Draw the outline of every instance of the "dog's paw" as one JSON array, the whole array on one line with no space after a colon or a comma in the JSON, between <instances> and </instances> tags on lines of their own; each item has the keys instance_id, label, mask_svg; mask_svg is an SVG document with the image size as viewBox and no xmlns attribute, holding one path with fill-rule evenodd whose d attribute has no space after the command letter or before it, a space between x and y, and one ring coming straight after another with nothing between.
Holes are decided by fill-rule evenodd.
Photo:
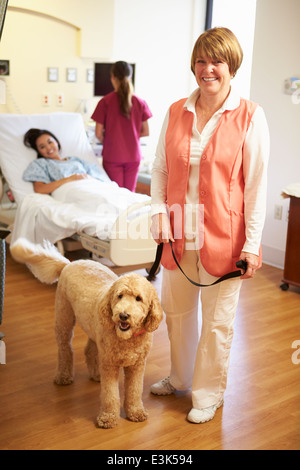
<instances>
[{"instance_id":1,"label":"dog's paw","mask_svg":"<svg viewBox=\"0 0 300 470\"><path fill-rule=\"evenodd\" d=\"M100 428L105 428L107 429L115 427L118 423L119 419L119 416L114 415L116 414L105 412L104 412L98 416L97 419L97 423Z\"/></svg>"},{"instance_id":2,"label":"dog's paw","mask_svg":"<svg viewBox=\"0 0 300 470\"><path fill-rule=\"evenodd\" d=\"M91 375L90 374L89 379L96 382L100 382L101 381L100 379L100 375L98 374L93 374L95 375Z\"/></svg>"},{"instance_id":3,"label":"dog's paw","mask_svg":"<svg viewBox=\"0 0 300 470\"><path fill-rule=\"evenodd\" d=\"M144 408L138 408L136 409L127 410L129 411L125 414L127 414L127 418L131 421L136 422L142 422L148 419L149 414L148 413Z\"/></svg>"},{"instance_id":4,"label":"dog's paw","mask_svg":"<svg viewBox=\"0 0 300 470\"><path fill-rule=\"evenodd\" d=\"M58 385L68 385L72 384L74 380L72 376L60 374L57 374L54 378L54 383L56 383Z\"/></svg>"}]
</instances>

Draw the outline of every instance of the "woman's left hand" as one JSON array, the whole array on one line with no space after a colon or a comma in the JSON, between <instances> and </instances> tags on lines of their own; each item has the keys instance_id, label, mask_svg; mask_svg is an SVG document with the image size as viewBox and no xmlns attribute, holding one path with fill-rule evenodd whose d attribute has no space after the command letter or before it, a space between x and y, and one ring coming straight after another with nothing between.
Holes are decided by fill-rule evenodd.
<instances>
[{"instance_id":1,"label":"woman's left hand","mask_svg":"<svg viewBox=\"0 0 300 470\"><path fill-rule=\"evenodd\" d=\"M259 256L256 255L251 253L241 251L240 259L246 261L247 263L247 271L241 277L241 279L246 279L253 278L255 273L259 266Z\"/></svg>"}]
</instances>

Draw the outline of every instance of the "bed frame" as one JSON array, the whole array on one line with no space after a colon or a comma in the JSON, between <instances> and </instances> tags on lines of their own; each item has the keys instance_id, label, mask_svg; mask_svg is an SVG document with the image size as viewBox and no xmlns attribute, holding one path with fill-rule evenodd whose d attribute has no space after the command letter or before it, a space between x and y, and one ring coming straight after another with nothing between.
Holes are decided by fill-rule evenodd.
<instances>
[{"instance_id":1,"label":"bed frame","mask_svg":"<svg viewBox=\"0 0 300 470\"><path fill-rule=\"evenodd\" d=\"M104 240L88 235L83 232L79 232L73 235L72 239L80 243L83 248L94 255L94 259L97 259L110 267L115 273L120 274L123 272L131 271L145 268L147 272L149 272L155 260L157 246L151 236L150 231L151 218L150 211L146 213L141 213L132 219L129 215L146 206L150 206L150 202L137 204L130 207L119 216L114 225L111 231L109 240ZM66 245L62 242L58 243L58 248L63 254ZM141 234L139 238L129 236L132 234Z\"/></svg>"}]
</instances>

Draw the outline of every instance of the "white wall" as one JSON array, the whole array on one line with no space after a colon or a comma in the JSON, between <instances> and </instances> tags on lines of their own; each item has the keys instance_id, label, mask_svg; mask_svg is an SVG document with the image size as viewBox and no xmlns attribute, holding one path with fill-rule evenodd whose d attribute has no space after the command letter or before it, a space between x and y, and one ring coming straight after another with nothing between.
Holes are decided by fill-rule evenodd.
<instances>
[{"instance_id":1,"label":"white wall","mask_svg":"<svg viewBox=\"0 0 300 470\"><path fill-rule=\"evenodd\" d=\"M78 30L77 47L78 56L87 58L100 56L108 58L111 54L114 30L113 26L114 14L114 0L74 0L9 0L8 9L8 14L12 11L35 13L41 18L45 15L57 20L66 22L73 26ZM24 35L20 34L19 37L25 39ZM55 36L52 36L55 42Z\"/></svg>"},{"instance_id":2,"label":"white wall","mask_svg":"<svg viewBox=\"0 0 300 470\"><path fill-rule=\"evenodd\" d=\"M114 60L126 60L136 63L136 73L135 92L148 102L154 117L149 122L151 135L149 141L154 153L164 117L171 103L188 95L197 85L190 68L190 59L195 39L204 31L206 0L125 0L115 0Z\"/></svg>"},{"instance_id":3,"label":"white wall","mask_svg":"<svg viewBox=\"0 0 300 470\"><path fill-rule=\"evenodd\" d=\"M243 50L243 61L241 66L237 73L236 77L232 81L232 85L239 93L242 97L249 99L250 93L251 70L255 24L256 0L213 0L213 9L212 26L215 27L220 26L229 28L236 36Z\"/></svg>"},{"instance_id":4,"label":"white wall","mask_svg":"<svg viewBox=\"0 0 300 470\"><path fill-rule=\"evenodd\" d=\"M77 41L77 33L76 28L47 17L15 11L7 11L4 29L0 45L0 58L10 60L10 75L3 77L7 86L6 105L0 105L0 113L21 113L25 114L54 112L55 111L76 111L81 99L92 95L93 85L86 82L86 70L93 67L93 60L78 58L76 47ZM59 71L59 78L57 82L47 82L47 67L57 67ZM78 77L76 83L66 83L66 67L76 68ZM64 107L58 107L56 101L58 93L64 94ZM41 104L43 94L48 94L50 99L49 106L45 107Z\"/></svg>"},{"instance_id":5,"label":"white wall","mask_svg":"<svg viewBox=\"0 0 300 470\"><path fill-rule=\"evenodd\" d=\"M255 39L253 54L253 64L251 84L251 99L261 104L265 111L270 129L271 145L271 151L268 176L268 201L266 222L263 234L263 257L264 261L283 268L287 228L287 214L290 200L281 198L281 190L291 183L300 182L300 147L299 140L300 118L300 104L293 104L291 96L283 93L283 85L286 78L300 75L299 48L299 34L300 0L257 0ZM275 204L283 205L283 220L274 220L274 213Z\"/></svg>"}]
</instances>

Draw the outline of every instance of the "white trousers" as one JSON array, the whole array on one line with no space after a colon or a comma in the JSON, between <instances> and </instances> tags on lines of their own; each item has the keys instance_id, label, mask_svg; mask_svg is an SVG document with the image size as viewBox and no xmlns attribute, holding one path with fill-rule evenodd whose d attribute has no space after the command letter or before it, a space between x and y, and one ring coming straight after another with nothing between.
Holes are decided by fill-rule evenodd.
<instances>
[{"instance_id":1,"label":"white trousers","mask_svg":"<svg viewBox=\"0 0 300 470\"><path fill-rule=\"evenodd\" d=\"M242 281L238 278L227 280L213 286L201 288L202 320L201 324L198 310L200 289L189 282L179 270L168 270L164 269L162 285L162 306L165 312L171 351L171 362L170 383L178 390L186 390L192 387L192 396L193 408L201 409L214 405L221 400L226 389L230 350L233 337L234 322ZM197 283L210 284L217 279L206 272L201 264L199 250L186 250L180 262L181 267L188 276Z\"/></svg>"}]
</instances>

